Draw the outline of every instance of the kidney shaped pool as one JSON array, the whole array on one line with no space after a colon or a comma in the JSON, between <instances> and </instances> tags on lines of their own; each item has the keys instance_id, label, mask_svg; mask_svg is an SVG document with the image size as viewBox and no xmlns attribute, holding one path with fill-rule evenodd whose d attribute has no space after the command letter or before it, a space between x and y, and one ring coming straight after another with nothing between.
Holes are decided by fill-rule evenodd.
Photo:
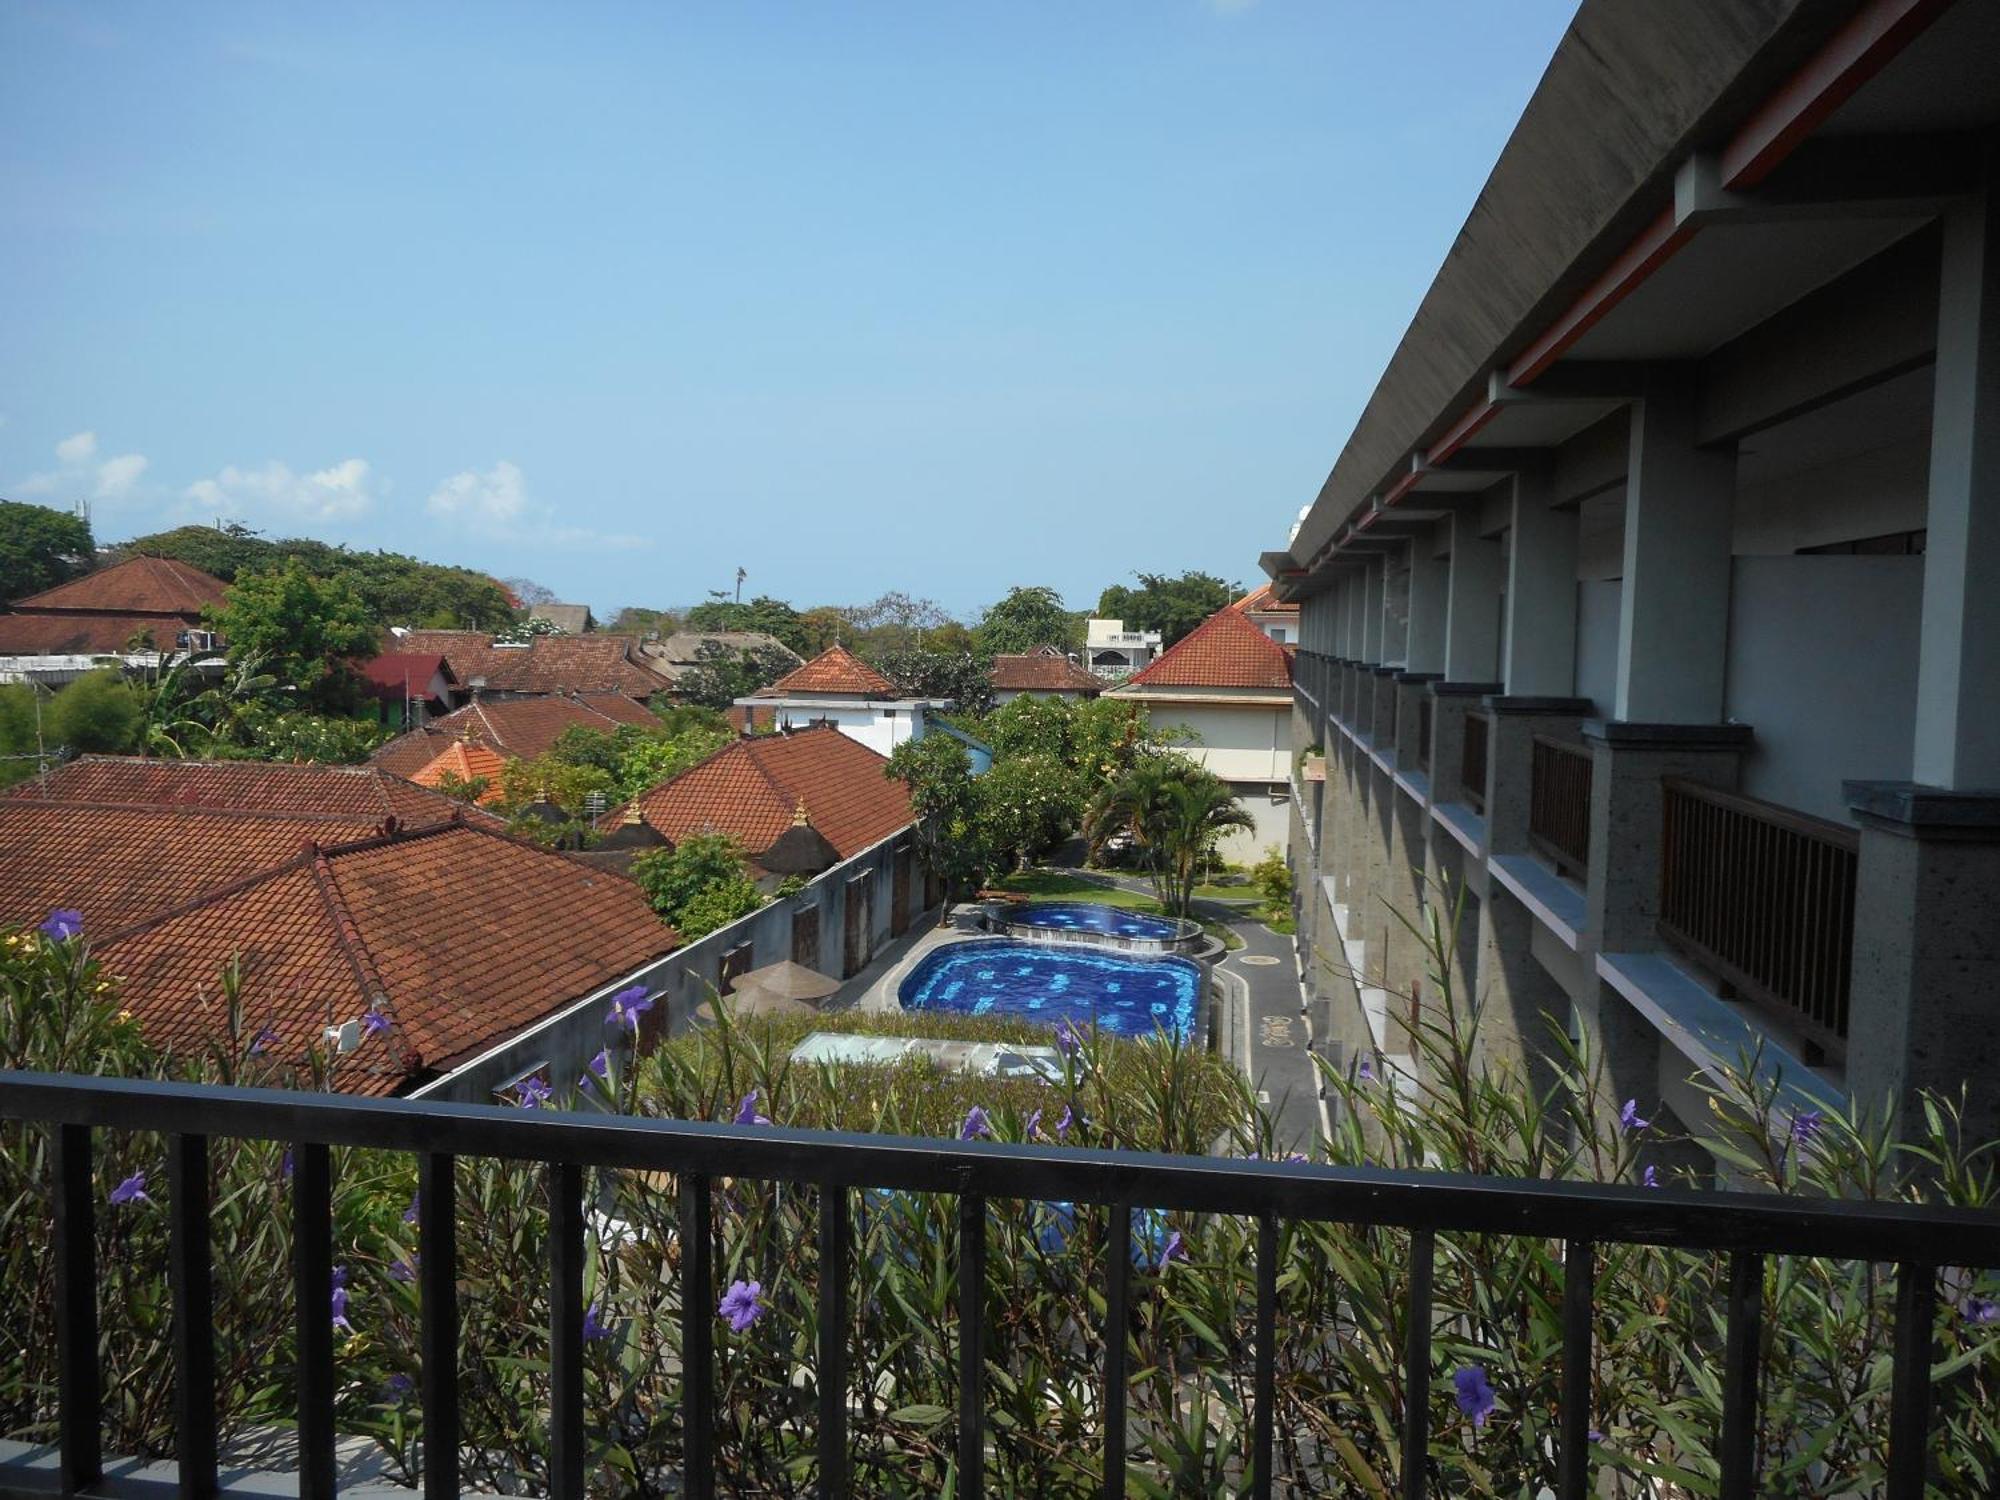
<instances>
[{"instance_id":1,"label":"kidney shaped pool","mask_svg":"<svg viewBox=\"0 0 2000 1500\"><path fill-rule=\"evenodd\" d=\"M1143 1037L1163 1028L1186 1040L1194 1035L1201 979L1198 965L1174 956L1142 958L1073 946L1060 947L1002 939L974 939L943 945L930 954L904 979L897 992L903 1009L1021 1017L1053 1026L1066 1019L1087 1030L1092 1025L1122 1037Z\"/></svg>"}]
</instances>

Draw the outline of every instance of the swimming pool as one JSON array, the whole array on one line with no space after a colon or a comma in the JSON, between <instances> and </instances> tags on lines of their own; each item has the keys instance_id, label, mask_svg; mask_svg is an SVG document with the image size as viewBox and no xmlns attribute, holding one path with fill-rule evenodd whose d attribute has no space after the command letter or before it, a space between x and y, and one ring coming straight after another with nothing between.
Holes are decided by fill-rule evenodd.
<instances>
[{"instance_id":1,"label":"swimming pool","mask_svg":"<svg viewBox=\"0 0 2000 1500\"><path fill-rule=\"evenodd\" d=\"M1009 925L1167 941L1180 935L1180 924L1173 919L1092 902L1037 902L1003 909L1001 919Z\"/></svg>"},{"instance_id":2,"label":"swimming pool","mask_svg":"<svg viewBox=\"0 0 2000 1500\"><path fill-rule=\"evenodd\" d=\"M1201 968L1188 960L1170 957L1135 958L1109 952L1002 939L975 939L943 945L925 957L899 986L898 997L903 1009L1019 1017L1055 1026L1063 1020L1126 1037L1143 1037L1165 1028L1185 1040L1195 1036L1201 985Z\"/></svg>"}]
</instances>

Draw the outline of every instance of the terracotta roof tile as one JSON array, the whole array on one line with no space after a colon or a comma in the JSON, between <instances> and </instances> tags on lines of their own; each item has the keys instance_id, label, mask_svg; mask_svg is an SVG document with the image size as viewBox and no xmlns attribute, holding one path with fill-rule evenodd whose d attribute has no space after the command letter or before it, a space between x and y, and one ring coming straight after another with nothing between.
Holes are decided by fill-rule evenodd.
<instances>
[{"instance_id":1,"label":"terracotta roof tile","mask_svg":"<svg viewBox=\"0 0 2000 1500\"><path fill-rule=\"evenodd\" d=\"M1291 690L1291 657L1239 609L1230 606L1217 612L1125 683L1125 687L1194 687Z\"/></svg>"},{"instance_id":2,"label":"terracotta roof tile","mask_svg":"<svg viewBox=\"0 0 2000 1500\"><path fill-rule=\"evenodd\" d=\"M769 698L821 694L854 695L876 698L894 698L897 692L889 680L841 646L836 644L753 696Z\"/></svg>"},{"instance_id":3,"label":"terracotta roof tile","mask_svg":"<svg viewBox=\"0 0 2000 1500\"><path fill-rule=\"evenodd\" d=\"M558 695L517 699L483 700L441 716L384 744L371 757L372 764L400 776L410 776L432 761L446 744L470 735L510 758L533 758L549 750L566 729L578 725L607 733L622 724L657 728L660 720L636 700L616 694L596 694L573 697Z\"/></svg>"},{"instance_id":4,"label":"terracotta roof tile","mask_svg":"<svg viewBox=\"0 0 2000 1500\"><path fill-rule=\"evenodd\" d=\"M341 1060L334 1086L348 1092L395 1093L492 1045L671 952L680 942L629 881L486 829L455 824L311 853L101 941L96 951L151 1039L184 1046L215 1034L217 974L233 957L240 963L246 1026L277 1031L271 1055L289 1063L319 1043L324 1029L380 1009L393 1024Z\"/></svg>"},{"instance_id":5,"label":"terracotta roof tile","mask_svg":"<svg viewBox=\"0 0 2000 1500\"><path fill-rule=\"evenodd\" d=\"M149 637L152 650L174 651L180 633L188 628L190 622L180 617L144 614L24 613L0 614L0 655L124 655L134 641Z\"/></svg>"},{"instance_id":6,"label":"terracotta roof tile","mask_svg":"<svg viewBox=\"0 0 2000 1500\"><path fill-rule=\"evenodd\" d=\"M442 673L448 685L453 680L448 663L440 653L383 653L373 658L355 664L355 670L363 687L371 696L391 702L401 702L408 693L424 698L432 679Z\"/></svg>"},{"instance_id":7,"label":"terracotta roof tile","mask_svg":"<svg viewBox=\"0 0 2000 1500\"><path fill-rule=\"evenodd\" d=\"M1298 614L1301 608L1297 602L1285 602L1278 598L1272 585L1267 583L1233 603L1230 608L1248 613L1273 613Z\"/></svg>"},{"instance_id":8,"label":"terracotta roof tile","mask_svg":"<svg viewBox=\"0 0 2000 1500\"><path fill-rule=\"evenodd\" d=\"M93 612L134 613L198 617L204 607L222 603L227 586L211 575L180 562L155 557L136 557L14 602L32 612L80 610Z\"/></svg>"},{"instance_id":9,"label":"terracotta roof tile","mask_svg":"<svg viewBox=\"0 0 2000 1500\"><path fill-rule=\"evenodd\" d=\"M722 832L736 839L752 856L763 852L790 827L802 800L813 825L846 859L913 822L906 787L884 775L887 759L829 725L739 740L634 799L648 825L675 842L691 833ZM611 830L623 819L623 807L608 812L598 826Z\"/></svg>"},{"instance_id":10,"label":"terracotta roof tile","mask_svg":"<svg viewBox=\"0 0 2000 1500\"><path fill-rule=\"evenodd\" d=\"M1064 656L1032 653L1020 655L995 655L992 668L992 686L997 691L1048 693L1071 692L1095 696L1106 687L1106 683Z\"/></svg>"},{"instance_id":11,"label":"terracotta roof tile","mask_svg":"<svg viewBox=\"0 0 2000 1500\"><path fill-rule=\"evenodd\" d=\"M664 678L639 662L636 637L597 633L573 636L538 636L521 645L496 645L489 634L469 631L415 630L390 638L384 649L413 653L435 652L446 657L459 684L473 688L475 679L483 679L483 690L492 693L596 693L646 696L665 690Z\"/></svg>"},{"instance_id":12,"label":"terracotta roof tile","mask_svg":"<svg viewBox=\"0 0 2000 1500\"><path fill-rule=\"evenodd\" d=\"M170 760L139 757L85 755L17 785L3 794L6 799L66 800L166 808L199 808L346 816L378 822L390 815L409 823L430 823L450 818L461 804L372 765L351 766L243 761Z\"/></svg>"},{"instance_id":13,"label":"terracotta roof tile","mask_svg":"<svg viewBox=\"0 0 2000 1500\"><path fill-rule=\"evenodd\" d=\"M482 805L490 805L501 800L505 793L499 781L507 763L506 758L483 744L454 739L432 761L411 775L410 780L421 786L435 788L448 776L465 783L483 779L489 784L476 800Z\"/></svg>"}]
</instances>

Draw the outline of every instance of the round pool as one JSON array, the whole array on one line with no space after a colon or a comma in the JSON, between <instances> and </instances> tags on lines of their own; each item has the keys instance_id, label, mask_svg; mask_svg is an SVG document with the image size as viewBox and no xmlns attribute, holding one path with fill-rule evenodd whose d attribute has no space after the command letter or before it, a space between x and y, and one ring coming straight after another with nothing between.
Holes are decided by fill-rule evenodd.
<instances>
[{"instance_id":1,"label":"round pool","mask_svg":"<svg viewBox=\"0 0 2000 1500\"><path fill-rule=\"evenodd\" d=\"M1194 962L1174 957L1134 957L1108 951L1002 939L977 939L945 944L926 956L898 987L903 1009L1020 1017L1054 1026L1065 1020L1124 1037L1143 1037L1165 1028L1184 1040L1194 1036L1201 988L1201 970Z\"/></svg>"},{"instance_id":2,"label":"round pool","mask_svg":"<svg viewBox=\"0 0 2000 1500\"><path fill-rule=\"evenodd\" d=\"M1006 925L1069 932L1169 941L1181 936L1181 924L1174 919L1091 902L1038 902L1004 908L1000 915Z\"/></svg>"}]
</instances>

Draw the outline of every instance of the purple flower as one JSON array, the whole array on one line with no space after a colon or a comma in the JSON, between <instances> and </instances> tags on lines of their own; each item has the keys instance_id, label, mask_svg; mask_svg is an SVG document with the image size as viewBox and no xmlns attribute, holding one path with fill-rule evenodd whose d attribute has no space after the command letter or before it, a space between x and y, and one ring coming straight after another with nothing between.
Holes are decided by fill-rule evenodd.
<instances>
[{"instance_id":1,"label":"purple flower","mask_svg":"<svg viewBox=\"0 0 2000 1500\"><path fill-rule=\"evenodd\" d=\"M537 1075L529 1075L518 1082L516 1089L518 1096L518 1107L526 1109L538 1109L544 1106L552 1096L552 1090L549 1084Z\"/></svg>"},{"instance_id":2,"label":"purple flower","mask_svg":"<svg viewBox=\"0 0 2000 1500\"><path fill-rule=\"evenodd\" d=\"M1309 1164L1309 1158L1305 1153L1294 1152L1287 1155L1284 1163L1291 1165Z\"/></svg>"},{"instance_id":3,"label":"purple flower","mask_svg":"<svg viewBox=\"0 0 2000 1500\"><path fill-rule=\"evenodd\" d=\"M1495 1394L1482 1367L1474 1365L1459 1368L1453 1375L1456 1401L1461 1411L1472 1418L1475 1427L1483 1427L1496 1405Z\"/></svg>"},{"instance_id":4,"label":"purple flower","mask_svg":"<svg viewBox=\"0 0 2000 1500\"><path fill-rule=\"evenodd\" d=\"M266 1024L258 1032L252 1041L248 1050L251 1056L262 1056L278 1039L278 1033L273 1026Z\"/></svg>"},{"instance_id":5,"label":"purple flower","mask_svg":"<svg viewBox=\"0 0 2000 1500\"><path fill-rule=\"evenodd\" d=\"M392 1280L402 1284L408 1284L416 1281L418 1254L413 1252L406 1258L398 1258L389 1265L388 1274Z\"/></svg>"},{"instance_id":6,"label":"purple flower","mask_svg":"<svg viewBox=\"0 0 2000 1500\"><path fill-rule=\"evenodd\" d=\"M1039 1132L1043 1111L1038 1107L1027 1117L1023 1127L1023 1140L1031 1140Z\"/></svg>"},{"instance_id":7,"label":"purple flower","mask_svg":"<svg viewBox=\"0 0 2000 1500\"><path fill-rule=\"evenodd\" d=\"M371 1007L362 1019L363 1030L366 1036L371 1038L387 1032L391 1027L391 1021L388 1015L377 1007Z\"/></svg>"},{"instance_id":8,"label":"purple flower","mask_svg":"<svg viewBox=\"0 0 2000 1500\"><path fill-rule=\"evenodd\" d=\"M1073 1057L1080 1051L1082 1043L1082 1035L1072 1018L1064 1018L1059 1024L1056 1030L1055 1039L1060 1052L1066 1057Z\"/></svg>"},{"instance_id":9,"label":"purple flower","mask_svg":"<svg viewBox=\"0 0 2000 1500\"><path fill-rule=\"evenodd\" d=\"M397 1373L389 1376L384 1385L384 1392L392 1401L399 1402L409 1396L414 1388L414 1383L409 1375Z\"/></svg>"},{"instance_id":10,"label":"purple flower","mask_svg":"<svg viewBox=\"0 0 2000 1500\"><path fill-rule=\"evenodd\" d=\"M1642 1184L1645 1188L1656 1189L1661 1186L1657 1166L1649 1165L1644 1168L1642 1176Z\"/></svg>"},{"instance_id":11,"label":"purple flower","mask_svg":"<svg viewBox=\"0 0 2000 1500\"><path fill-rule=\"evenodd\" d=\"M347 1288L347 1274L345 1266L336 1266L332 1273L331 1303L332 1325L352 1334L354 1330L347 1317L347 1311L349 1296Z\"/></svg>"},{"instance_id":12,"label":"purple flower","mask_svg":"<svg viewBox=\"0 0 2000 1500\"><path fill-rule=\"evenodd\" d=\"M108 1202L113 1206L121 1206L135 1202L152 1202L145 1190L147 1178L144 1171L139 1171L120 1182L108 1195Z\"/></svg>"},{"instance_id":13,"label":"purple flower","mask_svg":"<svg viewBox=\"0 0 2000 1500\"><path fill-rule=\"evenodd\" d=\"M636 1032L642 1015L651 1009L654 1003L647 995L645 985L633 985L612 996L610 1018L622 1026L629 1026Z\"/></svg>"},{"instance_id":14,"label":"purple flower","mask_svg":"<svg viewBox=\"0 0 2000 1500\"><path fill-rule=\"evenodd\" d=\"M408 1224L414 1224L419 1221L421 1208L421 1194L419 1188L413 1195L402 1217L404 1222Z\"/></svg>"},{"instance_id":15,"label":"purple flower","mask_svg":"<svg viewBox=\"0 0 2000 1500\"><path fill-rule=\"evenodd\" d=\"M975 1104L968 1111L961 1126L958 1138L962 1141L992 1137L992 1132L987 1112L981 1107Z\"/></svg>"},{"instance_id":16,"label":"purple flower","mask_svg":"<svg viewBox=\"0 0 2000 1500\"><path fill-rule=\"evenodd\" d=\"M294 1172L294 1154L292 1148L287 1147L282 1154L280 1163L281 1177L286 1180L290 1180Z\"/></svg>"},{"instance_id":17,"label":"purple flower","mask_svg":"<svg viewBox=\"0 0 2000 1500\"><path fill-rule=\"evenodd\" d=\"M1072 1108L1066 1104L1056 1126L1056 1136L1059 1141L1064 1141L1075 1123L1075 1118Z\"/></svg>"},{"instance_id":18,"label":"purple flower","mask_svg":"<svg viewBox=\"0 0 2000 1500\"><path fill-rule=\"evenodd\" d=\"M1158 1270L1164 1272L1170 1263L1176 1260L1186 1260L1188 1256L1183 1237L1180 1231L1176 1230L1170 1233L1162 1249L1157 1265Z\"/></svg>"},{"instance_id":19,"label":"purple flower","mask_svg":"<svg viewBox=\"0 0 2000 1500\"><path fill-rule=\"evenodd\" d=\"M748 1330L767 1309L761 1297L761 1284L755 1281L745 1282L740 1280L732 1283L719 1301L718 1315L728 1320L733 1331L740 1333Z\"/></svg>"},{"instance_id":20,"label":"purple flower","mask_svg":"<svg viewBox=\"0 0 2000 1500\"><path fill-rule=\"evenodd\" d=\"M1636 1099L1628 1099L1624 1104L1620 1116L1620 1124L1628 1133L1647 1129L1651 1122L1640 1117L1637 1110Z\"/></svg>"},{"instance_id":21,"label":"purple flower","mask_svg":"<svg viewBox=\"0 0 2000 1500\"><path fill-rule=\"evenodd\" d=\"M1990 1298L1976 1294L1967 1297L1961 1305L1961 1313L1965 1321L1977 1325L1985 1325L2000 1321L2000 1303Z\"/></svg>"},{"instance_id":22,"label":"purple flower","mask_svg":"<svg viewBox=\"0 0 2000 1500\"><path fill-rule=\"evenodd\" d=\"M1793 1144L1801 1149L1809 1145L1821 1132L1823 1116L1819 1110L1807 1110L1794 1113L1791 1125L1791 1139Z\"/></svg>"},{"instance_id":23,"label":"purple flower","mask_svg":"<svg viewBox=\"0 0 2000 1500\"><path fill-rule=\"evenodd\" d=\"M601 1048L599 1052L591 1059L588 1065L589 1072L600 1080L608 1077L609 1065L608 1048Z\"/></svg>"},{"instance_id":24,"label":"purple flower","mask_svg":"<svg viewBox=\"0 0 2000 1500\"><path fill-rule=\"evenodd\" d=\"M586 1309L582 1324L582 1337L585 1342L592 1342L611 1338L613 1329L601 1320L600 1304L592 1303Z\"/></svg>"},{"instance_id":25,"label":"purple flower","mask_svg":"<svg viewBox=\"0 0 2000 1500\"><path fill-rule=\"evenodd\" d=\"M62 942L69 941L81 935L83 930L83 917L81 911L74 909L55 909L37 926L37 931L55 941Z\"/></svg>"},{"instance_id":26,"label":"purple flower","mask_svg":"<svg viewBox=\"0 0 2000 1500\"><path fill-rule=\"evenodd\" d=\"M1361 1081L1372 1082L1376 1078L1371 1056L1363 1055L1359 1062L1358 1076Z\"/></svg>"},{"instance_id":27,"label":"purple flower","mask_svg":"<svg viewBox=\"0 0 2000 1500\"><path fill-rule=\"evenodd\" d=\"M759 1096L759 1090L753 1089L740 1100L738 1109L731 1123L745 1126L770 1125L772 1121L757 1111L756 1106Z\"/></svg>"},{"instance_id":28,"label":"purple flower","mask_svg":"<svg viewBox=\"0 0 2000 1500\"><path fill-rule=\"evenodd\" d=\"M1587 1429L1587 1439L1592 1443L1602 1443L1604 1440L1604 1434L1595 1428Z\"/></svg>"}]
</instances>

